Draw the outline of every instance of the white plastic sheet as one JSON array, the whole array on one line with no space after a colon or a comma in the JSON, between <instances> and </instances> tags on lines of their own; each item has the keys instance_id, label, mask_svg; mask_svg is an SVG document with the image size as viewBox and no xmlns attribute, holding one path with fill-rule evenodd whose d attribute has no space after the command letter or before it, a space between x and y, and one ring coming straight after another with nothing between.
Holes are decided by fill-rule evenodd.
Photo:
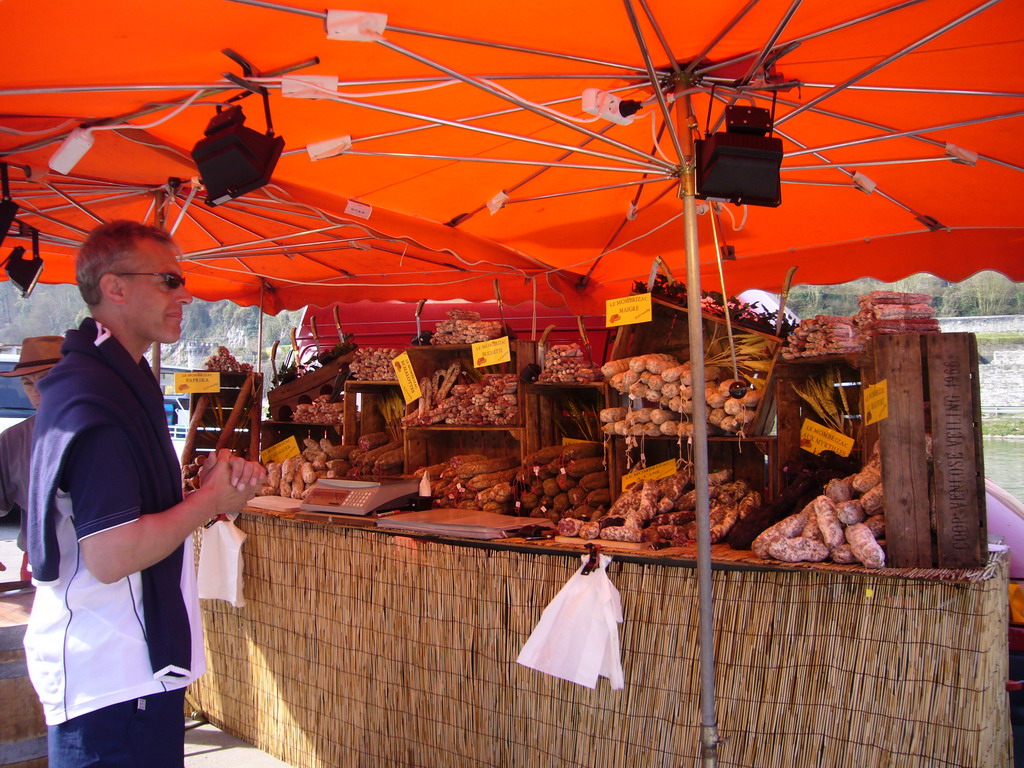
<instances>
[{"instance_id":1,"label":"white plastic sheet","mask_svg":"<svg viewBox=\"0 0 1024 768\"><path fill-rule=\"evenodd\" d=\"M227 601L236 608L244 607L243 586L243 565L241 550L246 534L236 527L231 520L220 520L204 530L198 568L198 590L200 599L219 599Z\"/></svg>"},{"instance_id":2,"label":"white plastic sheet","mask_svg":"<svg viewBox=\"0 0 1024 768\"><path fill-rule=\"evenodd\" d=\"M600 554L598 567L585 576L582 565L545 609L538 624L521 651L517 663L565 680L594 688L600 676L608 677L613 690L623 689L624 681L620 657L618 626L623 620L620 595L605 572L612 557ZM585 566L588 555L581 558Z\"/></svg>"}]
</instances>

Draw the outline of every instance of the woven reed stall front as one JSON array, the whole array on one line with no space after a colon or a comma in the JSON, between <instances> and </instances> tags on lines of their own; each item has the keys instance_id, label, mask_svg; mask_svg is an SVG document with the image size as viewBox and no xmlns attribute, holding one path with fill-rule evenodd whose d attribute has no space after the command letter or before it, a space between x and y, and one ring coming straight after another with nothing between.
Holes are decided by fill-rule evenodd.
<instances>
[{"instance_id":1,"label":"woven reed stall front","mask_svg":"<svg viewBox=\"0 0 1024 768\"><path fill-rule=\"evenodd\" d=\"M209 671L191 690L211 722L296 766L546 767L637 768L691 765L699 744L697 589L695 570L671 565L614 561L608 573L622 595L625 620L620 632L626 688L613 692L603 679L594 691L519 666L514 661L542 611L579 565L577 558L419 541L367 530L326 526L247 514L238 523L250 534L245 544L245 608L236 610L222 602L204 602ZM958 581L941 582L857 573L715 570L717 710L721 737L719 765L757 767L1007 766L1009 761L1007 702L1004 687L1007 674L1006 560L998 557L989 567Z\"/></svg>"}]
</instances>

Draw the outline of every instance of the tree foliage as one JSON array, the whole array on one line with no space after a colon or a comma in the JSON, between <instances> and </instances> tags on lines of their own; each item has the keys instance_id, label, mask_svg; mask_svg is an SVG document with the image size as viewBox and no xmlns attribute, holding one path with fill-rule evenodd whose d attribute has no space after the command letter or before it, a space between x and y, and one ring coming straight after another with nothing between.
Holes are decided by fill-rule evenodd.
<instances>
[{"instance_id":1,"label":"tree foliage","mask_svg":"<svg viewBox=\"0 0 1024 768\"><path fill-rule=\"evenodd\" d=\"M240 362L255 363L260 311L255 307L243 307L227 301L211 302L196 300L185 309L181 340L178 344L165 346L162 359L163 364L197 368L220 345L227 346ZM23 299L11 283L4 282L0 284L0 342L17 343L27 336L62 335L69 329L76 327L88 313L75 285L38 284L29 299ZM267 358L270 347L276 339L284 340L290 338L290 329L300 322L301 310L263 317L263 358Z\"/></svg>"},{"instance_id":2,"label":"tree foliage","mask_svg":"<svg viewBox=\"0 0 1024 768\"><path fill-rule=\"evenodd\" d=\"M870 278L866 278L842 284L826 286L804 285L794 287L790 293L787 307L800 317L808 317L819 314L849 316L858 312L858 297L874 290L886 290L927 294L933 297L932 304L939 317L965 317L999 315L1014 315L1024 313L1024 284L1015 283L995 271L983 271L959 283L951 283L926 273L919 273L894 283L886 283Z\"/></svg>"}]
</instances>

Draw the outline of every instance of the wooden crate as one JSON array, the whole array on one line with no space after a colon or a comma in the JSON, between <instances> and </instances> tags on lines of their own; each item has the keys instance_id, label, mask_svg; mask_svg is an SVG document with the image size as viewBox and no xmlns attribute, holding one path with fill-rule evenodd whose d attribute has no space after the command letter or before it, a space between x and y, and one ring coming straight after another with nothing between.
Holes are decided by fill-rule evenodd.
<instances>
[{"instance_id":1,"label":"wooden crate","mask_svg":"<svg viewBox=\"0 0 1024 768\"><path fill-rule=\"evenodd\" d=\"M260 450L263 451L279 442L294 436L300 448L303 447L303 438L310 438L318 441L325 437L333 444L342 444L343 424L317 424L313 423L270 421L264 420L261 425L260 432Z\"/></svg>"},{"instance_id":2,"label":"wooden crate","mask_svg":"<svg viewBox=\"0 0 1024 768\"><path fill-rule=\"evenodd\" d=\"M454 456L464 454L479 454L492 458L514 456L520 459L524 456L523 445L526 431L524 427L470 426L439 425L428 427L404 427L405 473L412 473L418 468L443 462Z\"/></svg>"},{"instance_id":3,"label":"wooden crate","mask_svg":"<svg viewBox=\"0 0 1024 768\"><path fill-rule=\"evenodd\" d=\"M240 456L257 460L260 447L260 438L262 395L262 375L255 373L250 374L220 372L220 392L210 393L192 393L189 397L189 407L190 421L185 446L182 452L182 462L188 463L198 454L206 454L220 447L230 449ZM240 397L250 375L253 382L248 397Z\"/></svg>"},{"instance_id":4,"label":"wooden crate","mask_svg":"<svg viewBox=\"0 0 1024 768\"><path fill-rule=\"evenodd\" d=\"M609 359L621 359L649 353L664 353L672 355L682 362L690 360L690 351L687 309L662 299L652 298L652 321L620 327ZM734 338L742 334L749 334L765 342L767 369L757 377L763 381L762 397L758 405L756 419L744 430L747 436L766 435L772 432L775 421L775 381L773 373L782 345L780 338L761 331L740 327L733 323L732 329ZM703 333L705 352L712 342L720 344L728 337L724 318L704 313L702 317ZM731 378L731 362L722 366ZM709 426L712 434L717 430Z\"/></svg>"},{"instance_id":5,"label":"wooden crate","mask_svg":"<svg viewBox=\"0 0 1024 768\"><path fill-rule=\"evenodd\" d=\"M710 472L726 469L732 470L734 479L743 479L767 501L773 499L777 493L777 480L774 468L776 464L776 438L769 436L750 438L708 437L708 464ZM610 439L609 481L613 499L621 492L622 477L629 472L636 470L641 451L640 447L627 448L624 437L616 436ZM646 466L652 466L670 459L692 462L692 446L684 439L681 445L676 437L646 437L641 444Z\"/></svg>"},{"instance_id":6,"label":"wooden crate","mask_svg":"<svg viewBox=\"0 0 1024 768\"><path fill-rule=\"evenodd\" d=\"M877 378L887 382L889 416L878 424L883 471L889 562L896 567L919 567L972 568L984 565L987 557L987 535L977 346L974 334L953 333L945 334L913 334L877 337L874 346ZM931 434L932 461L929 467L925 434Z\"/></svg>"},{"instance_id":7,"label":"wooden crate","mask_svg":"<svg viewBox=\"0 0 1024 768\"><path fill-rule=\"evenodd\" d=\"M844 400L850 409L845 432L855 441L851 457L860 466L878 439L878 424L864 426L862 413L863 385L876 382L874 356L866 354L853 355L833 355L779 362L775 367L778 449L776 483L781 483L782 466L801 457L800 432L805 419L822 422L815 412L796 392L796 387L802 387L812 380L822 381L830 377L841 382L841 387L835 387L834 396L838 405Z\"/></svg>"},{"instance_id":8,"label":"wooden crate","mask_svg":"<svg viewBox=\"0 0 1024 768\"><path fill-rule=\"evenodd\" d=\"M520 420L519 425L501 426L457 425L412 426L404 427L405 472L412 472L421 467L443 462L455 455L473 453L494 457L514 456L523 459L527 437L526 418L526 386L520 378L518 397ZM536 362L536 343L522 340L510 340L510 362L475 370L471 357L471 345L438 345L409 347L407 351L418 379L433 377L435 372L444 370L454 362L459 362L464 372L495 373L514 373L520 377L526 367ZM418 406L415 401L407 407L410 413Z\"/></svg>"},{"instance_id":9,"label":"wooden crate","mask_svg":"<svg viewBox=\"0 0 1024 768\"><path fill-rule=\"evenodd\" d=\"M377 382L348 380L345 384L343 445L357 445L359 436L386 430L388 426L380 406L386 399L396 397L401 398L401 389L397 381L383 381Z\"/></svg>"},{"instance_id":10,"label":"wooden crate","mask_svg":"<svg viewBox=\"0 0 1024 768\"><path fill-rule=\"evenodd\" d=\"M888 563L895 567L975 568L985 564L988 555L977 346L974 334L949 333L945 334L909 334L877 337L868 352L859 355L831 356L784 362L775 367L778 390L778 467L800 456L800 431L804 418L818 419L793 390L794 384L823 375L829 366L838 367L851 409L850 419L855 458L860 464L876 443L880 443L885 499ZM888 384L888 417L872 425L863 425L863 387L882 381Z\"/></svg>"},{"instance_id":11,"label":"wooden crate","mask_svg":"<svg viewBox=\"0 0 1024 768\"><path fill-rule=\"evenodd\" d=\"M337 387L340 391L339 378L347 374L349 362L353 359L351 354L330 362L330 363L269 390L267 394L270 416L270 420L286 422L291 421L296 405L312 403L315 398L325 394L330 395Z\"/></svg>"},{"instance_id":12,"label":"wooden crate","mask_svg":"<svg viewBox=\"0 0 1024 768\"><path fill-rule=\"evenodd\" d=\"M622 396L603 382L572 384L546 383L526 383L524 400L525 410L526 443L523 449L526 455L545 447L561 443L564 438L601 442L603 438L598 417L601 410L618 403ZM594 413L594 422L590 428L583 428L571 415L578 409Z\"/></svg>"}]
</instances>

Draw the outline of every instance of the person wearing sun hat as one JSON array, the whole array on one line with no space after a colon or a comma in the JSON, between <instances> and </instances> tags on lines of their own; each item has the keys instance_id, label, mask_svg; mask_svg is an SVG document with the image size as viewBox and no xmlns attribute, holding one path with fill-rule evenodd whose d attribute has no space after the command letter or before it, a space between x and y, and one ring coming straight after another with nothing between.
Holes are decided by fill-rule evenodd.
<instances>
[{"instance_id":1,"label":"person wearing sun hat","mask_svg":"<svg viewBox=\"0 0 1024 768\"><path fill-rule=\"evenodd\" d=\"M29 464L35 421L35 414L0 433L0 516L4 516L17 506L21 512L21 523L17 543L21 550L26 551L26 525L28 506ZM39 408L40 396L36 385L61 358L61 346L64 340L61 336L52 335L24 338L19 359L12 371L0 373L2 377L9 378L20 377L25 393L33 408ZM22 564L22 580L28 580L27 559Z\"/></svg>"}]
</instances>

